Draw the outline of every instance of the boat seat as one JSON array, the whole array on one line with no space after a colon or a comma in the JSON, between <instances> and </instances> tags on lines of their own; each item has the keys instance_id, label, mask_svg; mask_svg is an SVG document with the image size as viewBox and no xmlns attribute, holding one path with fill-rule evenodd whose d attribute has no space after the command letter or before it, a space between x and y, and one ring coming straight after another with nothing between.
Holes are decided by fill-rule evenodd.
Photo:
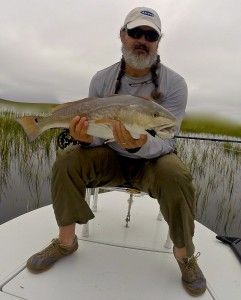
<instances>
[{"instance_id":1,"label":"boat seat","mask_svg":"<svg viewBox=\"0 0 241 300\"><path fill-rule=\"evenodd\" d=\"M127 201L128 203L128 207L127 214L125 220L127 229L129 226L130 218L131 214L130 214L134 196L136 197L145 195L147 194L134 187L130 184L128 184L128 183L123 185L114 187L103 187L103 189L111 191L114 191L125 192L129 194L129 197ZM63 149L70 145L77 145L80 143L76 141L70 136L68 128L67 130L66 128L62 133L60 133L57 139L58 146L62 149ZM100 188L86 188L86 192L85 199L89 206L90 206L91 196L93 196L93 202L91 208L93 212L97 212L97 208L98 196ZM173 244L168 230L166 241L164 245L164 247L169 249L172 248ZM88 237L89 235L89 225L88 223L83 225L82 234L83 237ZM157 217L157 220L162 221L163 217L160 210Z\"/></svg>"},{"instance_id":2,"label":"boat seat","mask_svg":"<svg viewBox=\"0 0 241 300\"><path fill-rule=\"evenodd\" d=\"M127 214L125 218L125 223L126 223L125 227L128 228L129 226L130 219L131 215L131 209L133 201L133 197L143 196L148 194L143 192L129 184L125 184L125 185L113 187L104 187L102 188L108 191L112 191L125 192L129 194L129 197L127 201L128 205ZM100 188L87 188L86 190L86 194L85 199L88 204L91 208L93 212L97 212L97 208L98 196ZM169 231L168 230L166 240L164 244L165 249L166 248L171 249L173 245L173 243L170 237ZM89 237L89 223L85 223L87 224L83 224L82 231L82 236L85 237ZM164 219L160 210L157 217L158 222L159 221L163 221ZM91 196L93 196L92 206L91 204Z\"/></svg>"}]
</instances>

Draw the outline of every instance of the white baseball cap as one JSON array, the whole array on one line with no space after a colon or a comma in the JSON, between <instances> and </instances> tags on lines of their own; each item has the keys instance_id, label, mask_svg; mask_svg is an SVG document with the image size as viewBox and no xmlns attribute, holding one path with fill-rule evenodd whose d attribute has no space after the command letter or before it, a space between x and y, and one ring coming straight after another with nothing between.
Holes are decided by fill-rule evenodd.
<instances>
[{"instance_id":1,"label":"white baseball cap","mask_svg":"<svg viewBox=\"0 0 241 300\"><path fill-rule=\"evenodd\" d=\"M145 25L153 28L154 29L161 35L161 21L156 11L150 8L144 7L137 7L129 12L125 19L123 27L125 26L129 29Z\"/></svg>"}]
</instances>

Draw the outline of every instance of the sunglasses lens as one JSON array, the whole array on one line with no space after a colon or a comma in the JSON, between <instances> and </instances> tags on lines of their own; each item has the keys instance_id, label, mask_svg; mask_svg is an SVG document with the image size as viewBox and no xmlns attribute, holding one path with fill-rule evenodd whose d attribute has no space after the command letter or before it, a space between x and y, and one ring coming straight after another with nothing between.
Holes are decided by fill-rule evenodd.
<instances>
[{"instance_id":1,"label":"sunglasses lens","mask_svg":"<svg viewBox=\"0 0 241 300\"><path fill-rule=\"evenodd\" d=\"M155 30L150 30L146 31L141 29L142 28L137 27L132 29L127 29L127 35L135 39L139 39L140 38L144 35L146 40L150 42L158 41L159 35Z\"/></svg>"},{"instance_id":2,"label":"sunglasses lens","mask_svg":"<svg viewBox=\"0 0 241 300\"><path fill-rule=\"evenodd\" d=\"M135 39L137 39L141 38L141 37L143 34L143 30L137 27L132 29L127 29L127 32L129 36Z\"/></svg>"},{"instance_id":3,"label":"sunglasses lens","mask_svg":"<svg viewBox=\"0 0 241 300\"><path fill-rule=\"evenodd\" d=\"M157 41L159 38L159 34L154 30L149 30L151 31L146 31L145 36L146 40L152 42Z\"/></svg>"}]
</instances>

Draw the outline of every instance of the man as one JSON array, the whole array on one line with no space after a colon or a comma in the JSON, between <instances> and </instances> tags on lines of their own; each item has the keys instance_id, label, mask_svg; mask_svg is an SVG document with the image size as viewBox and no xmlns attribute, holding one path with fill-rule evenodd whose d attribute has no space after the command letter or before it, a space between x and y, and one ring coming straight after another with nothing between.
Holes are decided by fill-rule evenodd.
<instances>
[{"instance_id":1,"label":"man","mask_svg":"<svg viewBox=\"0 0 241 300\"><path fill-rule=\"evenodd\" d=\"M139 139L134 139L121 123L117 122L113 129L115 141L104 146L104 140L87 134L88 119L76 116L71 122L69 127L71 136L82 144L66 152L58 157L53 167L52 182L52 192L53 206L57 222L59 226L59 238L53 240L47 248L31 257L27 263L28 269L35 272L40 272L48 269L60 258L70 254L77 250L78 242L75 233L75 223L83 224L95 217L84 199L86 187L111 186L121 185L127 182L147 193L158 200L162 213L170 227L170 235L174 244L174 255L182 273L182 282L187 291L193 295L200 295L206 291L206 281L200 269L194 256L194 246L192 240L194 234L195 200L191 176L183 164L174 152L175 146L173 139L165 140L145 135L141 135ZM162 105L177 117L178 123L175 129L175 134L178 134L185 110L187 99L187 85L182 77L162 64L157 53L158 46L161 39L161 22L157 13L149 8L139 7L134 9L128 14L120 31L123 57L121 61L97 73L92 79L89 90L89 97L103 97L113 94L128 94L152 98Z\"/></svg>"}]
</instances>

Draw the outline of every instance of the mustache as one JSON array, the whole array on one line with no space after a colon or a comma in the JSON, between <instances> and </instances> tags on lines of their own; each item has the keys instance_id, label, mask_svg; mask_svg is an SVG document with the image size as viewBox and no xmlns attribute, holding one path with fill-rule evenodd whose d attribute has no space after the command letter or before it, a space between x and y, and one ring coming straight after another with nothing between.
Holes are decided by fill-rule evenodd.
<instances>
[{"instance_id":1,"label":"mustache","mask_svg":"<svg viewBox=\"0 0 241 300\"><path fill-rule=\"evenodd\" d=\"M136 44L134 47L134 50L138 50L138 49L146 51L148 53L149 53L149 49L146 45L139 43L140 44Z\"/></svg>"}]
</instances>

